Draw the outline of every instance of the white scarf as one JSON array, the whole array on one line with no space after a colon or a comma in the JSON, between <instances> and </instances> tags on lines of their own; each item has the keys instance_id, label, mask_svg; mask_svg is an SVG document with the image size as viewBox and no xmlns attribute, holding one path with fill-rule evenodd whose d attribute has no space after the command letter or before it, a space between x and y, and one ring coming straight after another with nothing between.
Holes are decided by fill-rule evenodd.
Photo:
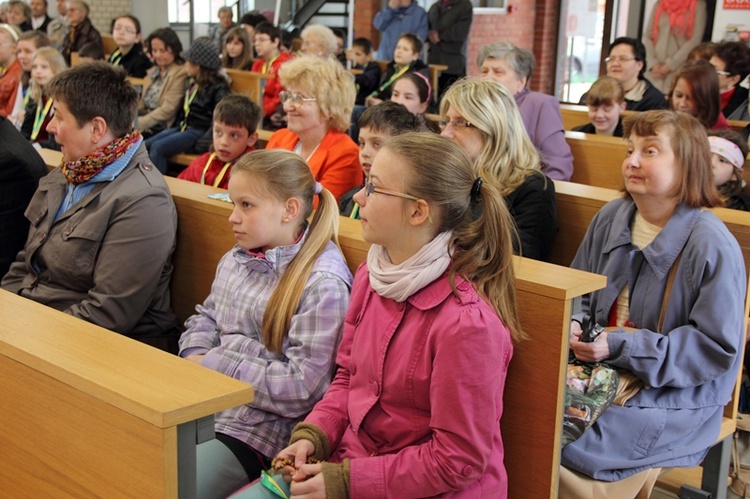
<instances>
[{"instance_id":1,"label":"white scarf","mask_svg":"<svg viewBox=\"0 0 750 499\"><path fill-rule=\"evenodd\" d=\"M368 252L367 261L370 284L378 295L398 302L402 302L435 280L443 274L451 262L452 250L447 247L452 239L452 231L447 231L439 234L431 241L420 248L416 253L400 264L396 265L392 264L386 250L383 246L373 244Z\"/></svg>"}]
</instances>

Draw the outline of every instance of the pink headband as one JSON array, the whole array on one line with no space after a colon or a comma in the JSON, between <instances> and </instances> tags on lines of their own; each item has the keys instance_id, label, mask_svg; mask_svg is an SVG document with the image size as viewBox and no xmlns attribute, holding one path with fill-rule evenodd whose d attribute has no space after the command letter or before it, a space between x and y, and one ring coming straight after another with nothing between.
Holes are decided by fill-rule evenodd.
<instances>
[{"instance_id":1,"label":"pink headband","mask_svg":"<svg viewBox=\"0 0 750 499\"><path fill-rule=\"evenodd\" d=\"M427 77L420 73L415 71L413 74L421 78L426 83L428 90L427 98L427 102L429 102L431 98L431 85Z\"/></svg>"},{"instance_id":2,"label":"pink headband","mask_svg":"<svg viewBox=\"0 0 750 499\"><path fill-rule=\"evenodd\" d=\"M745 160L739 147L735 143L721 137L713 136L708 136L711 152L716 154L726 159L737 169L742 169L744 165Z\"/></svg>"}]
</instances>

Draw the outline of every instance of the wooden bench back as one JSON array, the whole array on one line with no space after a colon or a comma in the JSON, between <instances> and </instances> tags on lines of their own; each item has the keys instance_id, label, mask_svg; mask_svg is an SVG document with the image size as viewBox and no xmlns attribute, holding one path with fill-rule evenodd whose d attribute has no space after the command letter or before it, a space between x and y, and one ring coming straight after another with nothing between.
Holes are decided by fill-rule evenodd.
<instances>
[{"instance_id":1,"label":"wooden bench back","mask_svg":"<svg viewBox=\"0 0 750 499\"><path fill-rule=\"evenodd\" d=\"M569 324L574 298L604 286L604 277L531 260L515 258L520 317L523 327L532 338L517 345L508 375L505 394L505 410L502 420L505 462L509 478L509 497L520 498L556 497L560 456L560 442ZM217 262L234 244L227 219L231 208L230 204L207 199L207 195L217 189L171 178L167 178L177 208L179 221L177 249L174 258L175 270L172 283L173 308L182 320L193 313L195 304L203 302L209 292ZM350 269L354 272L366 256L369 246L362 238L359 221L341 217L339 239ZM528 425L533 420L533 431Z\"/></svg>"},{"instance_id":2,"label":"wooden bench back","mask_svg":"<svg viewBox=\"0 0 750 499\"><path fill-rule=\"evenodd\" d=\"M255 72L233 69L226 69L227 74L231 77L231 83L230 87L232 92L241 94L246 96L255 102L263 109L263 93L265 84L265 80L269 79L270 75Z\"/></svg>"},{"instance_id":3,"label":"wooden bench back","mask_svg":"<svg viewBox=\"0 0 750 499\"><path fill-rule=\"evenodd\" d=\"M571 104L561 103L560 107L563 120L564 130L572 130L574 127L584 125L590 122L587 106ZM749 121L731 120L727 121L734 131L741 133L750 123ZM624 115L626 116L634 113L638 111L625 111Z\"/></svg>"}]
</instances>

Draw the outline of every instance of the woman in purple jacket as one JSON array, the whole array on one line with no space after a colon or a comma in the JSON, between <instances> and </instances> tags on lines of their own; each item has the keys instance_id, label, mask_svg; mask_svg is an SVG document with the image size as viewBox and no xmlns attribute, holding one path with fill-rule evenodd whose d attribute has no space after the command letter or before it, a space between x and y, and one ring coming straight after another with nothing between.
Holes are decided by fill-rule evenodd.
<instances>
[{"instance_id":1,"label":"woman in purple jacket","mask_svg":"<svg viewBox=\"0 0 750 499\"><path fill-rule=\"evenodd\" d=\"M356 275L337 359L338 370L332 385L304 422L295 427L290 446L277 455L294 464L284 467L293 495L312 494L316 497L507 497L507 484L500 427L506 373L513 350L512 339L522 335L516 313L511 239L512 221L496 186L479 178L467 154L456 144L438 135L410 133L391 139L375 158L367 184L354 198L359 203L364 239L372 244L366 261ZM322 464L305 464L309 457L327 461ZM241 492L256 498L259 487Z\"/></svg>"}]
</instances>

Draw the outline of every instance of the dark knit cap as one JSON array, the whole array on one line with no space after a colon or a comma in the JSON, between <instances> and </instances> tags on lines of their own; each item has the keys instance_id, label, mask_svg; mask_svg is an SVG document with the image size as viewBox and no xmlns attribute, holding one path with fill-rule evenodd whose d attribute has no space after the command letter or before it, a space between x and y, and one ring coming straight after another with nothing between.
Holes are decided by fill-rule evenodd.
<instances>
[{"instance_id":1,"label":"dark knit cap","mask_svg":"<svg viewBox=\"0 0 750 499\"><path fill-rule=\"evenodd\" d=\"M189 49L181 53L182 58L202 67L212 70L218 70L221 66L220 54L217 47L209 37L199 37L194 40Z\"/></svg>"}]
</instances>

